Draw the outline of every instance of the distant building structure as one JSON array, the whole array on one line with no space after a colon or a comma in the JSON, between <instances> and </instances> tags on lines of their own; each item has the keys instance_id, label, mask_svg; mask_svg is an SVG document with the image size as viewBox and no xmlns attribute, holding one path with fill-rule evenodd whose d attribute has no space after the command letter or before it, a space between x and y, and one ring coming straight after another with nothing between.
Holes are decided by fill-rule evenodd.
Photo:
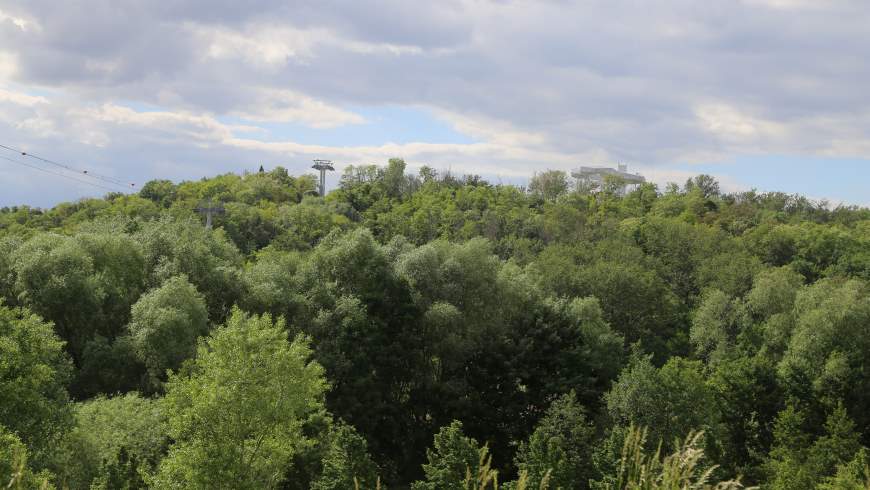
<instances>
[{"instance_id":1,"label":"distant building structure","mask_svg":"<svg viewBox=\"0 0 870 490\"><path fill-rule=\"evenodd\" d=\"M621 196L633 190L646 181L644 177L638 174L633 174L628 172L627 165L619 164L617 168L601 167L582 167L572 172L572 176L576 178L581 186L588 188L601 188L606 181L612 181L617 187L617 193Z\"/></svg>"}]
</instances>

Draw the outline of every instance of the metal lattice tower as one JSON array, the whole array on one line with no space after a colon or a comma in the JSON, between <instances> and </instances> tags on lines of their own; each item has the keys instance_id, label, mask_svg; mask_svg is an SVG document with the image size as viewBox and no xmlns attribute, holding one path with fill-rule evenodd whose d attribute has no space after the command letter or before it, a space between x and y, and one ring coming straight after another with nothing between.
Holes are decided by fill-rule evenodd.
<instances>
[{"instance_id":1,"label":"metal lattice tower","mask_svg":"<svg viewBox=\"0 0 870 490\"><path fill-rule=\"evenodd\" d=\"M213 214L225 214L225 208L220 204L213 206L210 200L205 203L205 204L195 208L195 211L205 215L206 219L205 225L206 229L212 229L212 218Z\"/></svg>"},{"instance_id":2,"label":"metal lattice tower","mask_svg":"<svg viewBox=\"0 0 870 490\"><path fill-rule=\"evenodd\" d=\"M323 160L315 159L312 168L319 170L320 174L319 188L319 192L320 196L325 196L325 174L327 170L334 171L331 160Z\"/></svg>"}]
</instances>

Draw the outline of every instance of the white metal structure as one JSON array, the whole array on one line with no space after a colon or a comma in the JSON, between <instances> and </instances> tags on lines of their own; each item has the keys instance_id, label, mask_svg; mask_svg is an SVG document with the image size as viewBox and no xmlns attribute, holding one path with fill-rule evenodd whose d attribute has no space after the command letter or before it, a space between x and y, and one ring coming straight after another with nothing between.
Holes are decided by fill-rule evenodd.
<instances>
[{"instance_id":1,"label":"white metal structure","mask_svg":"<svg viewBox=\"0 0 870 490\"><path fill-rule=\"evenodd\" d=\"M578 179L579 183L587 188L600 187L604 184L606 180L613 180L615 184L618 184L617 193L623 195L645 182L645 178L638 174L627 173L627 165L619 164L617 168L599 167L582 167L572 172L572 176Z\"/></svg>"}]
</instances>

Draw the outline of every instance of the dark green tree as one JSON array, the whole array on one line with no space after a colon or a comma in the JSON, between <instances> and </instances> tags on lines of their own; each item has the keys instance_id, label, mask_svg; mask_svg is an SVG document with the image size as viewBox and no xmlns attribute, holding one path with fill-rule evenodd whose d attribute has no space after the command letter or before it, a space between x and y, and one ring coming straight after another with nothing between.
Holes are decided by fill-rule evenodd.
<instances>
[{"instance_id":1,"label":"dark green tree","mask_svg":"<svg viewBox=\"0 0 870 490\"><path fill-rule=\"evenodd\" d=\"M555 400L548 409L545 415L537 425L528 442L521 445L517 454L515 463L519 472L526 474L528 488L539 488L545 479L551 489L586 489L590 479L595 476L591 455L595 440L595 428L587 418L586 411L577 401L575 393L571 392Z\"/></svg>"}]
</instances>

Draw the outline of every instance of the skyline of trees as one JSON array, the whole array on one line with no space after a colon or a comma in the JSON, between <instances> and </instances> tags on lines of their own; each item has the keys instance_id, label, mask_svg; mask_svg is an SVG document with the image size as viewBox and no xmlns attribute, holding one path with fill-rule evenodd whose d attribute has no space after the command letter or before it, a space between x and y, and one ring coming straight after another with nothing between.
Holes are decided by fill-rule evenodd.
<instances>
[{"instance_id":1,"label":"skyline of trees","mask_svg":"<svg viewBox=\"0 0 870 490\"><path fill-rule=\"evenodd\" d=\"M852 207L829 208L799 196L776 193L724 193L709 175L661 190L649 182L622 196L611 180L599 188L576 188L562 171L540 172L526 189L423 169L410 176L402 159L392 159L384 166L347 167L337 188L320 198L311 176L292 177L283 169L185 182L151 181L136 195L115 194L39 210L24 206L0 209L0 389L0 439L14 449L0 453L0 471L14 472L30 486L46 479L59 488L354 488L456 488L475 482L488 488L624 488L640 468L663 473L682 456L694 462L679 481L698 481L710 467L709 484L735 479L772 489L831 488L863 483L870 429L870 210ZM207 230L195 208L203 200L221 204L225 210Z\"/></svg>"}]
</instances>

